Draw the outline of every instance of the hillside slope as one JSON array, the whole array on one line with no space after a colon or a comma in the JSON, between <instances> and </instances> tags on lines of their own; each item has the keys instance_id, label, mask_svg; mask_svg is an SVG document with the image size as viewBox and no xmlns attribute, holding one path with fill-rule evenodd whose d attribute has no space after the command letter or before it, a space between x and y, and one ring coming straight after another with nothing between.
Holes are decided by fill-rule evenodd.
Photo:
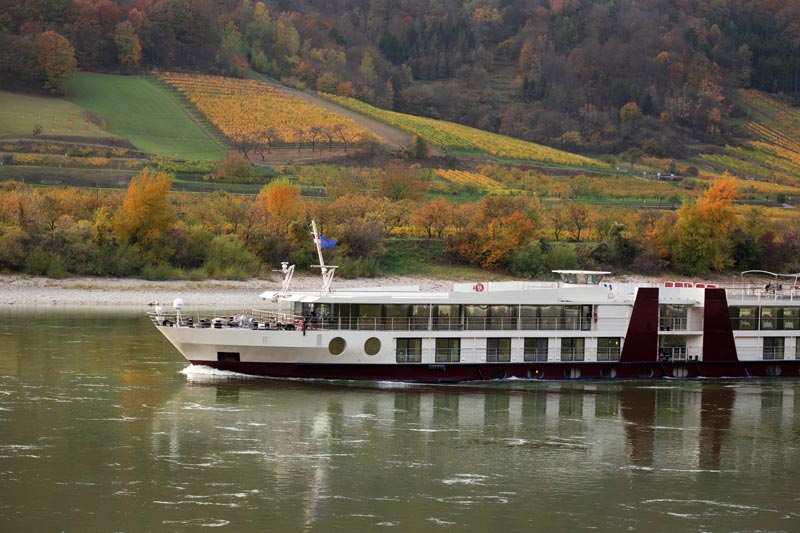
<instances>
[{"instance_id":1,"label":"hillside slope","mask_svg":"<svg viewBox=\"0 0 800 533\"><path fill-rule=\"evenodd\" d=\"M209 160L220 160L227 149L213 138L212 134L191 118L186 109L163 87L149 77L118 76L80 73L70 83L67 96L70 101L105 119L105 129L114 135L127 139L135 146L142 151L186 159Z\"/></svg>"}]
</instances>

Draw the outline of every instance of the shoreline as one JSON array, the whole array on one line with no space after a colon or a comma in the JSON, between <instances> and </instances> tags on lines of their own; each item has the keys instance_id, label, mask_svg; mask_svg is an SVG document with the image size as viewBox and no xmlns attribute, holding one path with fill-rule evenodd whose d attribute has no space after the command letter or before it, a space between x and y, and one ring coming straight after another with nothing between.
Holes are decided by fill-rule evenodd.
<instances>
[{"instance_id":1,"label":"shoreline","mask_svg":"<svg viewBox=\"0 0 800 533\"><path fill-rule=\"evenodd\" d=\"M56 279L18 275L0 275L0 309L27 308L101 308L148 309L159 303L164 306L170 306L175 298L181 297L188 308L247 309L266 305L259 296L263 291L280 289L282 279L253 279L245 281L217 280L193 281L152 281L129 278L102 278L80 277ZM335 285L342 288L403 286L416 285L423 291L446 291L452 288L453 282L407 276L391 276L376 278L336 279ZM295 276L291 287L296 290L312 290L320 286L319 276L301 274Z\"/></svg>"},{"instance_id":2,"label":"shoreline","mask_svg":"<svg viewBox=\"0 0 800 533\"><path fill-rule=\"evenodd\" d=\"M267 305L259 296L263 291L280 289L282 279L279 275L269 279L254 279L243 281L215 280L195 281L152 281L130 278L102 278L80 277L57 279L19 275L0 275L0 310L19 308L119 308L131 310L141 309L146 310L159 303L164 306L170 306L175 298L182 298L187 308L231 310L245 310ZM455 282L424 277L406 276L386 276L374 278L336 279L335 286L341 288L367 287L373 289L382 287L417 286L421 292L449 292ZM681 281L679 277L666 277L628 276L622 275L606 278L610 283L635 283L660 284L669 280ZM295 290L314 290L320 286L320 277L309 274L296 274L291 287ZM731 278L716 277L716 282L732 282Z\"/></svg>"}]
</instances>

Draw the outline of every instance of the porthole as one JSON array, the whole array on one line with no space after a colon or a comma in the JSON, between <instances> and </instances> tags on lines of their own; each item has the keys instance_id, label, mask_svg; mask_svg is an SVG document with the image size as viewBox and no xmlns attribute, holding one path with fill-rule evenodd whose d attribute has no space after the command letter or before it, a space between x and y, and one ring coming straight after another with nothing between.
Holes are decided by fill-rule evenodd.
<instances>
[{"instance_id":1,"label":"porthole","mask_svg":"<svg viewBox=\"0 0 800 533\"><path fill-rule=\"evenodd\" d=\"M570 379L576 379L580 378L581 374L581 373L580 369L576 368L572 367L574 368L569 368L565 370L565 378Z\"/></svg>"},{"instance_id":2,"label":"porthole","mask_svg":"<svg viewBox=\"0 0 800 533\"><path fill-rule=\"evenodd\" d=\"M330 340L328 348L329 352L333 355L338 355L342 354L346 347L346 342L342 337L336 337Z\"/></svg>"},{"instance_id":3,"label":"porthole","mask_svg":"<svg viewBox=\"0 0 800 533\"><path fill-rule=\"evenodd\" d=\"M367 355L372 356L376 355L380 351L381 347L381 343L379 339L375 337L371 337L365 341L364 346L364 350Z\"/></svg>"},{"instance_id":4,"label":"porthole","mask_svg":"<svg viewBox=\"0 0 800 533\"><path fill-rule=\"evenodd\" d=\"M538 369L529 370L528 373L528 378L531 379L543 379L544 377L544 372L540 369L536 368Z\"/></svg>"},{"instance_id":5,"label":"porthole","mask_svg":"<svg viewBox=\"0 0 800 533\"><path fill-rule=\"evenodd\" d=\"M601 370L601 377L605 379L612 379L616 378L617 373L616 369L612 368L604 368L602 369Z\"/></svg>"},{"instance_id":6,"label":"porthole","mask_svg":"<svg viewBox=\"0 0 800 533\"><path fill-rule=\"evenodd\" d=\"M638 375L639 378L648 379L653 377L654 373L653 369L650 367L645 367L640 369L639 368Z\"/></svg>"},{"instance_id":7,"label":"porthole","mask_svg":"<svg viewBox=\"0 0 800 533\"><path fill-rule=\"evenodd\" d=\"M685 367L676 367L672 369L672 373L673 377L678 378L686 378L688 375L688 369Z\"/></svg>"},{"instance_id":8,"label":"porthole","mask_svg":"<svg viewBox=\"0 0 800 533\"><path fill-rule=\"evenodd\" d=\"M507 378L507 372L504 370L497 370L492 373L491 379L494 380L503 380Z\"/></svg>"},{"instance_id":9,"label":"porthole","mask_svg":"<svg viewBox=\"0 0 800 533\"><path fill-rule=\"evenodd\" d=\"M777 366L771 365L766 368L766 375L769 376L773 377L777 377L781 375L781 368Z\"/></svg>"}]
</instances>

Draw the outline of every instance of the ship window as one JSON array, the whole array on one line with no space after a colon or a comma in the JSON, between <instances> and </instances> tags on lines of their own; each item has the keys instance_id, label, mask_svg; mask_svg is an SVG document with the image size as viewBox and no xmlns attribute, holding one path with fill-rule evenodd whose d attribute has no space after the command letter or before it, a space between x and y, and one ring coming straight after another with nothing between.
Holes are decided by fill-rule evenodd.
<instances>
[{"instance_id":1,"label":"ship window","mask_svg":"<svg viewBox=\"0 0 800 533\"><path fill-rule=\"evenodd\" d=\"M426 330L429 328L430 310L430 306L426 305L412 305L411 310L410 329L417 330Z\"/></svg>"},{"instance_id":2,"label":"ship window","mask_svg":"<svg viewBox=\"0 0 800 533\"><path fill-rule=\"evenodd\" d=\"M516 329L517 325L517 306L497 305L485 306L473 305L465 306L465 327L469 330L505 330Z\"/></svg>"},{"instance_id":3,"label":"ship window","mask_svg":"<svg viewBox=\"0 0 800 533\"><path fill-rule=\"evenodd\" d=\"M329 343L329 352L333 355L339 355L343 353L346 347L346 342L343 338L339 337L334 337Z\"/></svg>"},{"instance_id":4,"label":"ship window","mask_svg":"<svg viewBox=\"0 0 800 533\"><path fill-rule=\"evenodd\" d=\"M686 360L687 358L686 337L681 335L667 335L659 337L659 359L666 360Z\"/></svg>"},{"instance_id":5,"label":"ship window","mask_svg":"<svg viewBox=\"0 0 800 533\"><path fill-rule=\"evenodd\" d=\"M218 361L227 361L240 362L240 352L217 352Z\"/></svg>"},{"instance_id":6,"label":"ship window","mask_svg":"<svg viewBox=\"0 0 800 533\"><path fill-rule=\"evenodd\" d=\"M561 361L584 361L584 338L561 338Z\"/></svg>"},{"instance_id":7,"label":"ship window","mask_svg":"<svg viewBox=\"0 0 800 533\"><path fill-rule=\"evenodd\" d=\"M486 362L510 362L511 354L511 338L486 338L487 345L486 352Z\"/></svg>"},{"instance_id":8,"label":"ship window","mask_svg":"<svg viewBox=\"0 0 800 533\"><path fill-rule=\"evenodd\" d=\"M544 372L542 369L536 368L537 369L529 370L528 374L528 378L531 379L544 379Z\"/></svg>"},{"instance_id":9,"label":"ship window","mask_svg":"<svg viewBox=\"0 0 800 533\"><path fill-rule=\"evenodd\" d=\"M399 363L417 363L421 362L422 348L422 338L398 338L396 341L396 361Z\"/></svg>"},{"instance_id":10,"label":"ship window","mask_svg":"<svg viewBox=\"0 0 800 533\"><path fill-rule=\"evenodd\" d=\"M659 323L660 329L668 331L673 330L687 330L688 305L665 304L660 306L660 319Z\"/></svg>"},{"instance_id":11,"label":"ship window","mask_svg":"<svg viewBox=\"0 0 800 533\"><path fill-rule=\"evenodd\" d=\"M762 307L760 317L760 330L774 330L778 328L779 308L771 307Z\"/></svg>"},{"instance_id":12,"label":"ship window","mask_svg":"<svg viewBox=\"0 0 800 533\"><path fill-rule=\"evenodd\" d=\"M524 341L524 361L528 362L539 361L537 362L547 361L548 355L548 338L526 338Z\"/></svg>"},{"instance_id":13,"label":"ship window","mask_svg":"<svg viewBox=\"0 0 800 533\"><path fill-rule=\"evenodd\" d=\"M559 329L560 315L560 306L538 306L540 321L539 319L540 329L549 330L554 330Z\"/></svg>"},{"instance_id":14,"label":"ship window","mask_svg":"<svg viewBox=\"0 0 800 533\"><path fill-rule=\"evenodd\" d=\"M730 307L730 315L732 323L732 328L735 330L757 330L757 316L758 308L754 306L750 307Z\"/></svg>"},{"instance_id":15,"label":"ship window","mask_svg":"<svg viewBox=\"0 0 800 533\"><path fill-rule=\"evenodd\" d=\"M534 306L526 305L520 307L520 327L524 330L536 330L540 329L539 319L540 315L539 310L539 306Z\"/></svg>"},{"instance_id":16,"label":"ship window","mask_svg":"<svg viewBox=\"0 0 800 533\"><path fill-rule=\"evenodd\" d=\"M517 328L517 320L518 306L501 305L494 305L489 307L489 329L498 330L511 330Z\"/></svg>"},{"instance_id":17,"label":"ship window","mask_svg":"<svg viewBox=\"0 0 800 533\"><path fill-rule=\"evenodd\" d=\"M674 367L672 370L672 376L676 378L686 378L688 375L688 368L686 367Z\"/></svg>"},{"instance_id":18,"label":"ship window","mask_svg":"<svg viewBox=\"0 0 800 533\"><path fill-rule=\"evenodd\" d=\"M581 308L581 324L580 329L586 331L591 330L592 322L592 305L582 305Z\"/></svg>"},{"instance_id":19,"label":"ship window","mask_svg":"<svg viewBox=\"0 0 800 533\"><path fill-rule=\"evenodd\" d=\"M469 305L465 307L465 328L469 330L483 330L488 329L487 326L488 314L489 306Z\"/></svg>"},{"instance_id":20,"label":"ship window","mask_svg":"<svg viewBox=\"0 0 800 533\"><path fill-rule=\"evenodd\" d=\"M616 378L617 373L615 368L604 368L602 369L601 370L601 377L605 379L611 379Z\"/></svg>"},{"instance_id":21,"label":"ship window","mask_svg":"<svg viewBox=\"0 0 800 533\"><path fill-rule=\"evenodd\" d=\"M581 321L581 306L563 306L562 308L563 312L560 329L571 330L579 330Z\"/></svg>"},{"instance_id":22,"label":"ship window","mask_svg":"<svg viewBox=\"0 0 800 533\"><path fill-rule=\"evenodd\" d=\"M782 337L764 337L763 342L763 359L767 360L782 359L784 358L784 351L785 339Z\"/></svg>"},{"instance_id":23,"label":"ship window","mask_svg":"<svg viewBox=\"0 0 800 533\"><path fill-rule=\"evenodd\" d=\"M456 338L440 338L436 339L435 360L437 363L442 362L460 362L460 339Z\"/></svg>"},{"instance_id":24,"label":"ship window","mask_svg":"<svg viewBox=\"0 0 800 533\"><path fill-rule=\"evenodd\" d=\"M406 330L410 329L410 322L409 318L411 313L411 305L384 305L383 317L387 329L394 330Z\"/></svg>"},{"instance_id":25,"label":"ship window","mask_svg":"<svg viewBox=\"0 0 800 533\"><path fill-rule=\"evenodd\" d=\"M371 356L376 355L380 351L381 347L381 343L379 339L375 337L371 337L366 340L364 346L364 350L367 355Z\"/></svg>"},{"instance_id":26,"label":"ship window","mask_svg":"<svg viewBox=\"0 0 800 533\"><path fill-rule=\"evenodd\" d=\"M602 337L597 339L597 361L617 361L620 357L620 353L621 339L618 337Z\"/></svg>"},{"instance_id":27,"label":"ship window","mask_svg":"<svg viewBox=\"0 0 800 533\"><path fill-rule=\"evenodd\" d=\"M460 317L460 306L456 305L435 305L433 308L433 321L434 329L443 330L460 329L461 320Z\"/></svg>"},{"instance_id":28,"label":"ship window","mask_svg":"<svg viewBox=\"0 0 800 533\"><path fill-rule=\"evenodd\" d=\"M363 330L373 330L380 329L381 323L381 305L377 304L354 304L353 307L354 314L357 319L357 324L356 329Z\"/></svg>"},{"instance_id":29,"label":"ship window","mask_svg":"<svg viewBox=\"0 0 800 533\"><path fill-rule=\"evenodd\" d=\"M782 329L789 330L800 329L800 308L796 307L786 307L781 311L783 311L782 322Z\"/></svg>"}]
</instances>

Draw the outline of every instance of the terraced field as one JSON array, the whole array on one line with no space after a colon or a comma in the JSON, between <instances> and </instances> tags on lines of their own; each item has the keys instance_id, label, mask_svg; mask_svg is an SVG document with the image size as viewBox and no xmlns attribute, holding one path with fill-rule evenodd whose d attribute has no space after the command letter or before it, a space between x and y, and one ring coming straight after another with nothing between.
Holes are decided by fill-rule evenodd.
<instances>
[{"instance_id":1,"label":"terraced field","mask_svg":"<svg viewBox=\"0 0 800 533\"><path fill-rule=\"evenodd\" d=\"M728 146L722 154L702 154L701 160L709 162L717 169L727 170L738 177L749 181L767 182L773 191L787 193L791 187L800 187L800 110L792 107L767 94L752 90L740 90L737 96L737 103L747 111L751 118L743 125L753 138L739 147ZM765 189L764 185L751 184L751 188Z\"/></svg>"},{"instance_id":2,"label":"terraced field","mask_svg":"<svg viewBox=\"0 0 800 533\"><path fill-rule=\"evenodd\" d=\"M350 120L261 81L175 73L159 74L159 79L175 88L182 94L231 140L273 144L304 143L311 145L336 145L361 143L372 137L369 131Z\"/></svg>"},{"instance_id":3,"label":"terraced field","mask_svg":"<svg viewBox=\"0 0 800 533\"><path fill-rule=\"evenodd\" d=\"M355 99L326 94L323 96L343 106L357 111L420 136L430 143L445 150L459 152L482 152L503 159L544 162L557 165L583 167L603 168L609 166L597 160L517 139L449 122L414 116L380 109Z\"/></svg>"}]
</instances>

